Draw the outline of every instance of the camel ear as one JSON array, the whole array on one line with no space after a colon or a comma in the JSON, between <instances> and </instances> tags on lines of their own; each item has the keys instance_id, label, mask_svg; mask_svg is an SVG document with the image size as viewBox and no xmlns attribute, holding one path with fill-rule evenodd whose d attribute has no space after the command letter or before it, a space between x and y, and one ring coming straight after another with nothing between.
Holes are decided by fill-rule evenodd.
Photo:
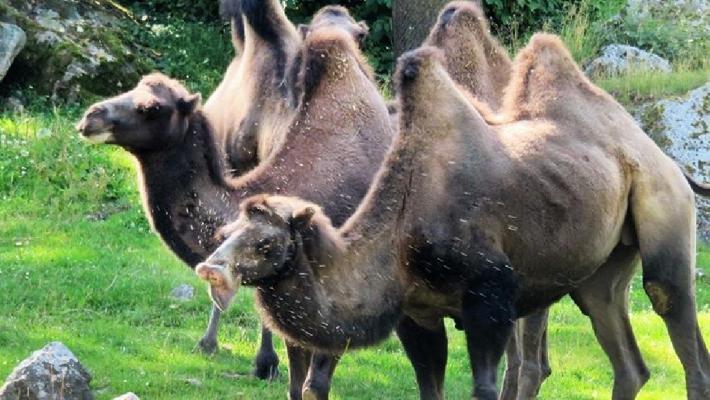
<instances>
[{"instance_id":1,"label":"camel ear","mask_svg":"<svg viewBox=\"0 0 710 400\"><path fill-rule=\"evenodd\" d=\"M186 96L182 98L177 101L177 110L183 115L189 115L195 112L195 111L199 106L201 102L202 98L200 92L195 94Z\"/></svg>"},{"instance_id":2,"label":"camel ear","mask_svg":"<svg viewBox=\"0 0 710 400\"><path fill-rule=\"evenodd\" d=\"M293 226L297 229L300 230L307 228L311 223L312 218L316 213L316 208L308 206L302 209L298 210L293 213L292 222Z\"/></svg>"},{"instance_id":3,"label":"camel ear","mask_svg":"<svg viewBox=\"0 0 710 400\"><path fill-rule=\"evenodd\" d=\"M310 30L310 25L300 24L298 26L298 31L302 39L306 39L307 36Z\"/></svg>"},{"instance_id":4,"label":"camel ear","mask_svg":"<svg viewBox=\"0 0 710 400\"><path fill-rule=\"evenodd\" d=\"M359 44L363 45L365 41L369 34L370 29L369 28L368 24L364 21L359 21L358 24L359 30L356 34L356 38Z\"/></svg>"}]
</instances>

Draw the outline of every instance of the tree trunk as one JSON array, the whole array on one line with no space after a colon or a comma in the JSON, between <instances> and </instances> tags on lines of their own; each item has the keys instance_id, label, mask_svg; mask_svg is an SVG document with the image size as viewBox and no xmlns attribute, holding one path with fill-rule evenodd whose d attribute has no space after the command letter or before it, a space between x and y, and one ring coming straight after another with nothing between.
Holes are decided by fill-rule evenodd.
<instances>
[{"instance_id":1,"label":"tree trunk","mask_svg":"<svg viewBox=\"0 0 710 400\"><path fill-rule=\"evenodd\" d=\"M397 56L420 45L427 36L436 20L437 16L440 11L450 0L392 0L393 16L394 49Z\"/></svg>"}]
</instances>

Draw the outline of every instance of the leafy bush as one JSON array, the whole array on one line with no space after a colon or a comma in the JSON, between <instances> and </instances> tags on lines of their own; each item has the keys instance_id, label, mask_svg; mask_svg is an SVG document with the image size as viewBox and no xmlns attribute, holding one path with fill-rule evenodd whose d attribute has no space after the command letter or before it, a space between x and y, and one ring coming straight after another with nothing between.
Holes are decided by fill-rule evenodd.
<instances>
[{"instance_id":1,"label":"leafy bush","mask_svg":"<svg viewBox=\"0 0 710 400\"><path fill-rule=\"evenodd\" d=\"M121 0L117 0L122 4L142 13L144 15L154 15L158 14L167 15L193 21L197 20L205 22L210 22L219 21L219 0Z\"/></svg>"}]
</instances>

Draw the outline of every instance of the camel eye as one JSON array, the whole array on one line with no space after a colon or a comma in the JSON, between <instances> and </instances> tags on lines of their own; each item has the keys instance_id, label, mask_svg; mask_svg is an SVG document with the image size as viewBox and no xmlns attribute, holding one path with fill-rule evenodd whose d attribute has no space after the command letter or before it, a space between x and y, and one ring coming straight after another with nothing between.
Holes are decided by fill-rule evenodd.
<instances>
[{"instance_id":1,"label":"camel eye","mask_svg":"<svg viewBox=\"0 0 710 400\"><path fill-rule=\"evenodd\" d=\"M162 106L159 104L153 104L149 105L140 105L135 109L139 114L147 118L152 118L158 116L162 110Z\"/></svg>"}]
</instances>

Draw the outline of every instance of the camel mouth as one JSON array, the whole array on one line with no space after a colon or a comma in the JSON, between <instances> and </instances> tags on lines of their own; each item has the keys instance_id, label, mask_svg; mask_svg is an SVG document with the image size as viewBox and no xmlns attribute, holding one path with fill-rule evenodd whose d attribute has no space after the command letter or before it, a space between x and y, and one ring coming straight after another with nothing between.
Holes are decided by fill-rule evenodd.
<instances>
[{"instance_id":1,"label":"camel mouth","mask_svg":"<svg viewBox=\"0 0 710 400\"><path fill-rule=\"evenodd\" d=\"M114 136L112 132L102 131L94 133L89 133L81 132L82 138L92 144L109 144L114 142Z\"/></svg>"},{"instance_id":2,"label":"camel mouth","mask_svg":"<svg viewBox=\"0 0 710 400\"><path fill-rule=\"evenodd\" d=\"M221 311L227 311L241 284L241 274L234 278L228 268L221 265L216 265L205 262L200 264L196 267L195 272L199 278L209 283L209 295L214 305Z\"/></svg>"}]
</instances>

